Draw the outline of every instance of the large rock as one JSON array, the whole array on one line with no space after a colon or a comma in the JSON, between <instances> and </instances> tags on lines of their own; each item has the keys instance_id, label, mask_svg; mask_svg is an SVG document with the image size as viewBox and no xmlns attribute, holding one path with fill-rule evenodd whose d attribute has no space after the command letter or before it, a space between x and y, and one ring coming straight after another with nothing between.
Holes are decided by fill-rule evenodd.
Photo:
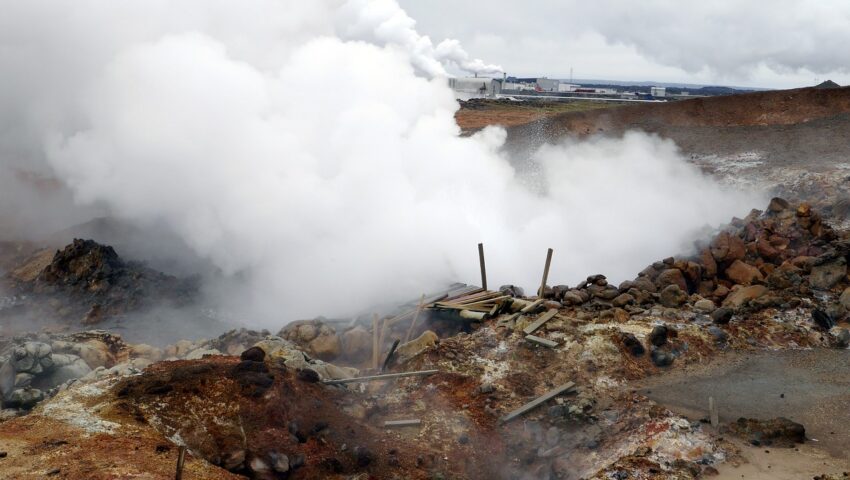
<instances>
[{"instance_id":1,"label":"large rock","mask_svg":"<svg viewBox=\"0 0 850 480\"><path fill-rule=\"evenodd\" d=\"M341 352L341 343L338 336L334 333L324 333L311 340L308 345L309 351L317 357L326 360L332 360L339 356Z\"/></svg>"},{"instance_id":2,"label":"large rock","mask_svg":"<svg viewBox=\"0 0 850 480\"><path fill-rule=\"evenodd\" d=\"M68 363L53 369L48 373L39 377L35 383L37 387L48 390L61 385L71 380L81 378L89 374L93 370L81 358L77 357Z\"/></svg>"},{"instance_id":3,"label":"large rock","mask_svg":"<svg viewBox=\"0 0 850 480\"><path fill-rule=\"evenodd\" d=\"M736 260L726 269L725 273L728 278L737 284L745 285L749 285L755 282L760 282L764 280L764 278L760 271L755 267L740 260Z\"/></svg>"},{"instance_id":4,"label":"large rock","mask_svg":"<svg viewBox=\"0 0 850 480\"><path fill-rule=\"evenodd\" d=\"M38 389L27 387L28 388L16 389L5 399L4 406L10 408L30 409L31 408L44 399L44 393Z\"/></svg>"},{"instance_id":5,"label":"large rock","mask_svg":"<svg viewBox=\"0 0 850 480\"><path fill-rule=\"evenodd\" d=\"M428 330L424 332L417 338L406 343L399 345L396 351L398 362L403 362L416 356L428 349L436 345L438 337L433 331Z\"/></svg>"},{"instance_id":6,"label":"large rock","mask_svg":"<svg viewBox=\"0 0 850 480\"><path fill-rule=\"evenodd\" d=\"M811 287L816 289L827 290L831 288L847 276L847 267L845 259L842 257L830 262L815 266L812 268L809 280Z\"/></svg>"},{"instance_id":7,"label":"large rock","mask_svg":"<svg viewBox=\"0 0 850 480\"><path fill-rule=\"evenodd\" d=\"M743 259L746 253L746 246L743 240L736 235L725 232L721 232L712 243L710 250L712 255L717 262L731 262L735 260Z\"/></svg>"},{"instance_id":8,"label":"large rock","mask_svg":"<svg viewBox=\"0 0 850 480\"><path fill-rule=\"evenodd\" d=\"M358 326L345 332L342 339L342 351L344 355L350 358L356 358L368 355L372 349L372 336L363 326Z\"/></svg>"},{"instance_id":9,"label":"large rock","mask_svg":"<svg viewBox=\"0 0 850 480\"><path fill-rule=\"evenodd\" d=\"M684 291L688 290L686 279L682 271L676 268L671 268L663 271L659 274L655 281L657 288L662 291L669 285L674 285L678 286L680 290Z\"/></svg>"},{"instance_id":10,"label":"large rock","mask_svg":"<svg viewBox=\"0 0 850 480\"><path fill-rule=\"evenodd\" d=\"M764 285L753 285L752 286L742 287L732 291L722 303L723 307L728 307L736 309L742 307L745 303L758 298L766 294L768 290Z\"/></svg>"},{"instance_id":11,"label":"large rock","mask_svg":"<svg viewBox=\"0 0 850 480\"><path fill-rule=\"evenodd\" d=\"M842 293L839 298L839 302L849 311L850 311L850 287L847 287Z\"/></svg>"},{"instance_id":12,"label":"large rock","mask_svg":"<svg viewBox=\"0 0 850 480\"><path fill-rule=\"evenodd\" d=\"M709 249L706 249L701 252L700 257L700 263L702 264L704 276L707 278L712 278L716 276L717 272L717 263Z\"/></svg>"},{"instance_id":13,"label":"large rock","mask_svg":"<svg viewBox=\"0 0 850 480\"><path fill-rule=\"evenodd\" d=\"M683 305L688 299L688 295L676 285L669 285L663 289L660 294L660 301L663 306L674 308Z\"/></svg>"},{"instance_id":14,"label":"large rock","mask_svg":"<svg viewBox=\"0 0 850 480\"><path fill-rule=\"evenodd\" d=\"M253 345L260 348L265 352L267 359L278 360L282 361L286 367L297 370L308 367L308 361L303 352L298 349L293 343L276 336L270 336L265 339Z\"/></svg>"}]
</instances>

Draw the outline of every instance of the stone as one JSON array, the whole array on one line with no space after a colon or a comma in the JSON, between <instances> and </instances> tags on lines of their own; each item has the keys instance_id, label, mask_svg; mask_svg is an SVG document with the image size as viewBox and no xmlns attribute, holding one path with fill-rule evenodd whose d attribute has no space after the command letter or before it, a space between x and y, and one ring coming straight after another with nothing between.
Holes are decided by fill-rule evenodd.
<instances>
[{"instance_id":1,"label":"stone","mask_svg":"<svg viewBox=\"0 0 850 480\"><path fill-rule=\"evenodd\" d=\"M709 326L708 331L715 339L716 343L723 344L727 343L728 339L728 335L725 331L720 328L716 326L712 325L713 326Z\"/></svg>"},{"instance_id":2,"label":"stone","mask_svg":"<svg viewBox=\"0 0 850 480\"><path fill-rule=\"evenodd\" d=\"M645 277L639 277L633 281L633 287L637 289L645 292L654 293L658 291L655 285L649 278Z\"/></svg>"},{"instance_id":3,"label":"stone","mask_svg":"<svg viewBox=\"0 0 850 480\"><path fill-rule=\"evenodd\" d=\"M835 326L835 322L833 318L828 314L822 310L816 308L812 312L812 319L815 324L819 327L824 330L829 330Z\"/></svg>"},{"instance_id":4,"label":"stone","mask_svg":"<svg viewBox=\"0 0 850 480\"><path fill-rule=\"evenodd\" d=\"M45 398L44 394L41 390L29 387L24 387L26 388L15 389L5 400L3 404L5 408L15 408L29 410Z\"/></svg>"},{"instance_id":5,"label":"stone","mask_svg":"<svg viewBox=\"0 0 850 480\"><path fill-rule=\"evenodd\" d=\"M241 449L237 449L226 454L222 460L222 467L228 470L232 471L241 468L246 458L246 454L245 450Z\"/></svg>"},{"instance_id":6,"label":"stone","mask_svg":"<svg viewBox=\"0 0 850 480\"><path fill-rule=\"evenodd\" d=\"M704 249L700 254L699 260L703 267L703 273L706 278L712 278L716 276L717 272L717 264L712 254L711 253L710 249Z\"/></svg>"},{"instance_id":7,"label":"stone","mask_svg":"<svg viewBox=\"0 0 850 480\"><path fill-rule=\"evenodd\" d=\"M779 197L775 197L771 199L767 208L767 211L771 213L779 213L790 208L789 202Z\"/></svg>"},{"instance_id":8,"label":"stone","mask_svg":"<svg viewBox=\"0 0 850 480\"><path fill-rule=\"evenodd\" d=\"M836 347L843 349L850 347L850 331L845 328L840 328L838 329L833 329L832 333L836 341Z\"/></svg>"},{"instance_id":9,"label":"stone","mask_svg":"<svg viewBox=\"0 0 850 480\"><path fill-rule=\"evenodd\" d=\"M38 387L49 390L72 380L84 377L89 374L92 370L84 360L77 358L74 362L54 369L38 378Z\"/></svg>"},{"instance_id":10,"label":"stone","mask_svg":"<svg viewBox=\"0 0 850 480\"><path fill-rule=\"evenodd\" d=\"M288 368L296 370L308 367L307 359L302 351L299 350L293 343L278 336L268 336L267 338L256 343L254 346L261 348L269 359L283 361L284 365Z\"/></svg>"},{"instance_id":11,"label":"stone","mask_svg":"<svg viewBox=\"0 0 850 480\"><path fill-rule=\"evenodd\" d=\"M716 308L715 304L711 300L705 299L700 299L694 303L694 308L702 312L709 313L713 312Z\"/></svg>"},{"instance_id":12,"label":"stone","mask_svg":"<svg viewBox=\"0 0 850 480\"><path fill-rule=\"evenodd\" d=\"M332 360L339 356L342 349L339 337L334 332L329 334L323 334L316 337L308 344L309 351L317 357L326 360Z\"/></svg>"},{"instance_id":13,"label":"stone","mask_svg":"<svg viewBox=\"0 0 850 480\"><path fill-rule=\"evenodd\" d=\"M364 357L371 354L372 346L372 335L366 329L361 326L358 326L345 332L342 337L342 352L346 357L353 358Z\"/></svg>"},{"instance_id":14,"label":"stone","mask_svg":"<svg viewBox=\"0 0 850 480\"><path fill-rule=\"evenodd\" d=\"M200 359L207 355L221 355L221 352L216 349L199 348L190 352L186 355L185 359L190 360L195 360Z\"/></svg>"},{"instance_id":15,"label":"stone","mask_svg":"<svg viewBox=\"0 0 850 480\"><path fill-rule=\"evenodd\" d=\"M71 352L80 357L88 364L90 368L94 369L101 366L107 367L111 365L114 361L108 347L105 343L98 340L91 339L81 343L74 344Z\"/></svg>"},{"instance_id":16,"label":"stone","mask_svg":"<svg viewBox=\"0 0 850 480\"><path fill-rule=\"evenodd\" d=\"M317 326L311 323L305 323L297 326L296 329L297 338L299 342L306 343L311 341L317 337L319 333L319 330Z\"/></svg>"},{"instance_id":17,"label":"stone","mask_svg":"<svg viewBox=\"0 0 850 480\"><path fill-rule=\"evenodd\" d=\"M844 306L846 310L850 311L850 287L847 287L842 293L839 298L839 303Z\"/></svg>"},{"instance_id":18,"label":"stone","mask_svg":"<svg viewBox=\"0 0 850 480\"><path fill-rule=\"evenodd\" d=\"M264 350L258 347L254 346L242 352L240 356L240 360L247 360L257 362L263 362L265 358L266 354Z\"/></svg>"},{"instance_id":19,"label":"stone","mask_svg":"<svg viewBox=\"0 0 850 480\"><path fill-rule=\"evenodd\" d=\"M812 267L809 279L810 286L815 289L826 290L830 289L840 281L847 276L847 267L845 259L842 256L837 259L824 264Z\"/></svg>"},{"instance_id":20,"label":"stone","mask_svg":"<svg viewBox=\"0 0 850 480\"><path fill-rule=\"evenodd\" d=\"M654 365L661 367L666 367L672 365L676 357L671 353L656 348L652 350L651 355L651 359Z\"/></svg>"},{"instance_id":21,"label":"stone","mask_svg":"<svg viewBox=\"0 0 850 480\"><path fill-rule=\"evenodd\" d=\"M614 298L611 304L616 307L623 307L627 305L635 304L635 298L631 295L627 293L623 293Z\"/></svg>"},{"instance_id":22,"label":"stone","mask_svg":"<svg viewBox=\"0 0 850 480\"><path fill-rule=\"evenodd\" d=\"M648 337L650 344L656 346L660 346L664 345L667 341L668 330L666 326L662 325L656 325L651 331Z\"/></svg>"},{"instance_id":23,"label":"stone","mask_svg":"<svg viewBox=\"0 0 850 480\"><path fill-rule=\"evenodd\" d=\"M746 253L746 246L743 240L739 237L728 232L721 232L712 243L710 247L711 254L717 262L730 262L744 258Z\"/></svg>"},{"instance_id":24,"label":"stone","mask_svg":"<svg viewBox=\"0 0 850 480\"><path fill-rule=\"evenodd\" d=\"M805 430L804 426L800 424L783 417L779 417L771 420L758 420L754 419L740 418L735 422L729 423L729 428L735 433L750 439L752 443L764 446L793 447L796 443L805 443Z\"/></svg>"},{"instance_id":25,"label":"stone","mask_svg":"<svg viewBox=\"0 0 850 480\"><path fill-rule=\"evenodd\" d=\"M768 292L768 289L762 285L751 285L753 286L742 287L734 290L726 297L721 306L737 309L742 307L746 303L752 300L760 297Z\"/></svg>"},{"instance_id":26,"label":"stone","mask_svg":"<svg viewBox=\"0 0 850 480\"><path fill-rule=\"evenodd\" d=\"M729 308L724 307L720 307L713 311L711 314L712 321L716 324L728 324L733 316L733 310Z\"/></svg>"},{"instance_id":27,"label":"stone","mask_svg":"<svg viewBox=\"0 0 850 480\"><path fill-rule=\"evenodd\" d=\"M567 305L580 305L585 302L583 298L576 290L571 290L564 293L563 299L563 303Z\"/></svg>"},{"instance_id":28,"label":"stone","mask_svg":"<svg viewBox=\"0 0 850 480\"><path fill-rule=\"evenodd\" d=\"M512 297L524 297L524 291L521 287L513 285L504 285L499 287L499 291L504 294L508 295Z\"/></svg>"},{"instance_id":29,"label":"stone","mask_svg":"<svg viewBox=\"0 0 850 480\"><path fill-rule=\"evenodd\" d=\"M278 473L287 473L290 469L290 464L289 457L285 454L273 451L268 454L272 469Z\"/></svg>"},{"instance_id":30,"label":"stone","mask_svg":"<svg viewBox=\"0 0 850 480\"><path fill-rule=\"evenodd\" d=\"M163 359L163 351L160 349L147 344L138 344L130 346L130 356L134 358L146 358L155 362Z\"/></svg>"},{"instance_id":31,"label":"stone","mask_svg":"<svg viewBox=\"0 0 850 480\"><path fill-rule=\"evenodd\" d=\"M402 363L410 359L435 346L439 337L433 331L427 330L415 339L403 344L399 345L396 351L397 358L399 363Z\"/></svg>"},{"instance_id":32,"label":"stone","mask_svg":"<svg viewBox=\"0 0 850 480\"><path fill-rule=\"evenodd\" d=\"M659 290L663 291L663 289L669 285L675 285L679 287L679 289L686 292L688 289L686 279L682 271L676 268L672 268L662 271L655 280L655 284Z\"/></svg>"},{"instance_id":33,"label":"stone","mask_svg":"<svg viewBox=\"0 0 850 480\"><path fill-rule=\"evenodd\" d=\"M641 356L645 353L645 349L638 339L632 333L622 334L621 340L623 345L629 352L633 356L637 357Z\"/></svg>"},{"instance_id":34,"label":"stone","mask_svg":"<svg viewBox=\"0 0 850 480\"><path fill-rule=\"evenodd\" d=\"M755 282L760 282L764 280L764 278L760 271L755 267L739 260L735 260L725 271L725 276L736 284L749 285Z\"/></svg>"},{"instance_id":35,"label":"stone","mask_svg":"<svg viewBox=\"0 0 850 480\"><path fill-rule=\"evenodd\" d=\"M607 300L612 300L618 296L619 296L619 291L616 287L608 285L603 287L598 285L595 285L601 288L595 292L595 296L602 299Z\"/></svg>"},{"instance_id":36,"label":"stone","mask_svg":"<svg viewBox=\"0 0 850 480\"><path fill-rule=\"evenodd\" d=\"M688 298L687 294L676 285L668 285L660 292L660 301L663 306L672 308L680 306L686 302Z\"/></svg>"}]
</instances>

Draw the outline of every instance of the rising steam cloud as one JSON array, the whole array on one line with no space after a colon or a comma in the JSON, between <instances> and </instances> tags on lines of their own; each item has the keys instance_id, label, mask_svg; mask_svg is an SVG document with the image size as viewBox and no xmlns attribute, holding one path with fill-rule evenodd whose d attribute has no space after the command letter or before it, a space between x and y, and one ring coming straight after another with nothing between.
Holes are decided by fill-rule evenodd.
<instances>
[{"instance_id":1,"label":"rising steam cloud","mask_svg":"<svg viewBox=\"0 0 850 480\"><path fill-rule=\"evenodd\" d=\"M433 45L393 1L144 2L63 2L5 2L0 59L4 167L12 152L32 163L47 162L81 205L100 205L140 226L163 221L199 253L230 275L241 275L248 287L239 301L255 305L264 317L276 322L308 315L350 313L386 298L414 297L447 281L477 281L476 243L485 242L491 284L519 283L531 288L538 280L546 247L555 248L552 280L567 283L599 270L618 280L631 276L648 262L688 248L698 229L746 212L754 200L723 191L680 158L674 144L641 134L545 147L534 156L546 175L531 189L499 151L505 131L491 127L470 138L460 137L453 115L458 106L444 80L444 62L472 63L455 42ZM27 135L11 136L12 125Z\"/></svg>"}]
</instances>

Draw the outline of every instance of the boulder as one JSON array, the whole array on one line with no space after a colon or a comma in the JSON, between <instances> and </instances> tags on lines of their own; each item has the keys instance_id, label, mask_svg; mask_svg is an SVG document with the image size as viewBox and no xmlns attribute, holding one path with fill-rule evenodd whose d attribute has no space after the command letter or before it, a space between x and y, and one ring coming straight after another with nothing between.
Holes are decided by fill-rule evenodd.
<instances>
[{"instance_id":1,"label":"boulder","mask_svg":"<svg viewBox=\"0 0 850 480\"><path fill-rule=\"evenodd\" d=\"M682 271L676 268L672 268L662 271L655 280L655 285L659 290L663 291L663 289L669 285L674 285L678 286L680 290L684 291L688 290L686 279Z\"/></svg>"},{"instance_id":2,"label":"boulder","mask_svg":"<svg viewBox=\"0 0 850 480\"><path fill-rule=\"evenodd\" d=\"M438 337L433 331L427 330L418 337L406 343L399 345L396 351L397 360L400 364L420 354L430 348L434 347L437 343Z\"/></svg>"},{"instance_id":3,"label":"boulder","mask_svg":"<svg viewBox=\"0 0 850 480\"><path fill-rule=\"evenodd\" d=\"M826 290L830 289L840 281L847 276L847 267L845 259L842 257L830 262L812 267L809 279L810 286L815 289Z\"/></svg>"},{"instance_id":4,"label":"boulder","mask_svg":"<svg viewBox=\"0 0 850 480\"><path fill-rule=\"evenodd\" d=\"M564 293L563 299L563 303L567 305L581 305L584 301L583 297L575 290L571 290Z\"/></svg>"},{"instance_id":5,"label":"boulder","mask_svg":"<svg viewBox=\"0 0 850 480\"><path fill-rule=\"evenodd\" d=\"M751 286L737 288L730 293L723 302L721 306L736 309L741 307L746 303L752 300L760 297L768 292L768 289L762 285L753 285Z\"/></svg>"},{"instance_id":6,"label":"boulder","mask_svg":"<svg viewBox=\"0 0 850 480\"><path fill-rule=\"evenodd\" d=\"M717 264L714 258L709 249L704 249L700 254L699 260L702 265L703 269L703 273L706 278L712 278L716 276L717 272Z\"/></svg>"},{"instance_id":7,"label":"boulder","mask_svg":"<svg viewBox=\"0 0 850 480\"><path fill-rule=\"evenodd\" d=\"M648 278L644 276L636 278L633 282L633 287L639 290L651 293L656 293L658 290L653 282Z\"/></svg>"},{"instance_id":8,"label":"boulder","mask_svg":"<svg viewBox=\"0 0 850 480\"><path fill-rule=\"evenodd\" d=\"M221 352L215 349L202 348L198 348L188 353L185 358L187 360L195 360L200 359L208 355L222 355Z\"/></svg>"},{"instance_id":9,"label":"boulder","mask_svg":"<svg viewBox=\"0 0 850 480\"><path fill-rule=\"evenodd\" d=\"M792 447L796 444L805 442L805 429L803 425L782 417L769 420L758 420L754 419L740 418L735 422L730 424L729 427L733 432L749 439L754 445L767 446Z\"/></svg>"},{"instance_id":10,"label":"boulder","mask_svg":"<svg viewBox=\"0 0 850 480\"><path fill-rule=\"evenodd\" d=\"M630 333L626 333L621 336L621 341L624 347L629 351L631 355L637 357L641 356L645 353L645 349L638 339L634 335Z\"/></svg>"},{"instance_id":11,"label":"boulder","mask_svg":"<svg viewBox=\"0 0 850 480\"><path fill-rule=\"evenodd\" d=\"M77 358L72 362L53 369L46 374L42 375L37 379L36 386L42 389L49 390L72 380L84 377L89 374L92 370L81 358Z\"/></svg>"},{"instance_id":12,"label":"boulder","mask_svg":"<svg viewBox=\"0 0 850 480\"><path fill-rule=\"evenodd\" d=\"M731 262L735 260L743 259L746 253L746 246L743 240L736 235L725 232L721 232L714 240L711 245L710 250L713 257L717 262Z\"/></svg>"},{"instance_id":13,"label":"boulder","mask_svg":"<svg viewBox=\"0 0 850 480\"><path fill-rule=\"evenodd\" d=\"M716 324L728 324L731 320L733 316L733 310L729 308L724 307L720 307L713 311L711 314L712 321Z\"/></svg>"},{"instance_id":14,"label":"boulder","mask_svg":"<svg viewBox=\"0 0 850 480\"><path fill-rule=\"evenodd\" d=\"M676 285L668 285L660 292L660 301L663 306L672 308L679 307L687 301L688 295Z\"/></svg>"},{"instance_id":15,"label":"boulder","mask_svg":"<svg viewBox=\"0 0 850 480\"><path fill-rule=\"evenodd\" d=\"M45 398L44 394L41 390L29 387L13 390L3 403L4 407L7 408L30 409Z\"/></svg>"},{"instance_id":16,"label":"boulder","mask_svg":"<svg viewBox=\"0 0 850 480\"><path fill-rule=\"evenodd\" d=\"M667 341L668 330L666 326L662 325L656 325L651 331L648 337L650 344L657 347L664 345Z\"/></svg>"},{"instance_id":17,"label":"boulder","mask_svg":"<svg viewBox=\"0 0 850 480\"><path fill-rule=\"evenodd\" d=\"M839 298L839 303L844 306L846 310L850 311L850 287L847 287L842 293Z\"/></svg>"},{"instance_id":18,"label":"boulder","mask_svg":"<svg viewBox=\"0 0 850 480\"><path fill-rule=\"evenodd\" d=\"M352 358L362 357L371 354L372 346L372 335L363 326L358 326L345 332L342 338L342 353L346 356Z\"/></svg>"},{"instance_id":19,"label":"boulder","mask_svg":"<svg viewBox=\"0 0 850 480\"><path fill-rule=\"evenodd\" d=\"M767 211L774 214L779 213L790 208L789 202L779 197L775 197L771 199L769 204L767 208Z\"/></svg>"},{"instance_id":20,"label":"boulder","mask_svg":"<svg viewBox=\"0 0 850 480\"><path fill-rule=\"evenodd\" d=\"M764 280L764 278L760 271L755 267L739 260L735 260L726 270L725 273L726 277L737 284L745 285L749 285L755 282L760 282Z\"/></svg>"},{"instance_id":21,"label":"boulder","mask_svg":"<svg viewBox=\"0 0 850 480\"><path fill-rule=\"evenodd\" d=\"M339 337L335 333L321 334L308 343L308 350L317 357L326 360L332 360L340 355L342 349Z\"/></svg>"},{"instance_id":22,"label":"boulder","mask_svg":"<svg viewBox=\"0 0 850 480\"><path fill-rule=\"evenodd\" d=\"M627 305L634 304L636 299L631 295L627 293L623 293L614 298L611 304L616 307L623 307Z\"/></svg>"},{"instance_id":23,"label":"boulder","mask_svg":"<svg viewBox=\"0 0 850 480\"><path fill-rule=\"evenodd\" d=\"M671 353L660 349L654 348L651 353L651 359L654 364L659 367L666 367L672 365L676 357Z\"/></svg>"},{"instance_id":24,"label":"boulder","mask_svg":"<svg viewBox=\"0 0 850 480\"><path fill-rule=\"evenodd\" d=\"M709 313L713 312L716 308L715 304L711 300L705 299L700 299L694 303L694 308L702 312Z\"/></svg>"},{"instance_id":25,"label":"boulder","mask_svg":"<svg viewBox=\"0 0 850 480\"><path fill-rule=\"evenodd\" d=\"M306 368L308 368L308 361L303 352L298 349L293 343L276 336L268 336L267 338L253 345L260 348L265 352L267 360L278 360L283 362L286 367L296 370Z\"/></svg>"}]
</instances>

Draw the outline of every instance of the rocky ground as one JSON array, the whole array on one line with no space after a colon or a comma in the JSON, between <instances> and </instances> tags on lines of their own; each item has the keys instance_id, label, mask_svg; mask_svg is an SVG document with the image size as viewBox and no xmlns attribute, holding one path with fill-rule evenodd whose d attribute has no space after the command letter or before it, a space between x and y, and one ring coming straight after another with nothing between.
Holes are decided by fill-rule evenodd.
<instances>
[{"instance_id":1,"label":"rocky ground","mask_svg":"<svg viewBox=\"0 0 850 480\"><path fill-rule=\"evenodd\" d=\"M189 448L186 478L698 478L741 458L742 445L755 441L779 450L806 440L805 426L786 419L725 420L719 428L675 413L634 388L634 381L705 362L726 352L800 348L847 349L850 338L845 321L850 303L847 263L850 241L808 206L774 199L767 209L733 221L692 257L661 259L618 286L609 285L603 275L592 275L577 286L548 286L539 299L506 285L496 295L498 308L471 320L428 302L414 329L406 321L387 321L378 338L383 358L396 339L413 338L399 347L386 372L437 370L433 375L339 385L324 382L374 373L372 318L343 323L320 319L289 324L279 332L234 330L213 339L178 342L163 348L127 343L109 332L37 333L3 338L0 380L5 399L0 426L0 468L18 478L171 478L179 444ZM511 422L501 422L508 412L569 381L576 386ZM549 347L528 341L524 329L547 313L550 319L532 333L554 343ZM384 421L418 420L413 426L388 427ZM56 270L52 261L36 278Z\"/></svg>"},{"instance_id":2,"label":"rocky ground","mask_svg":"<svg viewBox=\"0 0 850 480\"><path fill-rule=\"evenodd\" d=\"M184 479L340 478L603 479L773 478L772 467L810 478L845 478L850 459L839 443L829 444L828 424L848 421L842 395L827 396L828 389L847 387L831 378L829 365L771 362L773 352L810 351L810 362L848 363L850 305L850 237L843 224L843 161L847 88L831 91L773 92L660 106L653 117L650 105L516 118L507 149L527 148L531 127L540 134L533 141L569 134L641 128L676 140L695 163L726 182L744 182L785 196L718 230L691 255L659 259L629 280L613 286L599 273L576 285L553 285L528 294L511 285L489 293L457 286L426 300L420 312L416 300L381 318L364 317L340 321L321 318L290 323L275 332L238 329L208 338L145 343L115 327L160 304L180 309L194 304L197 281L165 274L143 264L125 261L110 246L80 239L58 250L20 242L0 242L0 395L0 478L173 478L180 446L187 447ZM785 389L813 408L774 408L757 395L785 377L804 383L811 388ZM773 379L748 395L734 396L736 378L748 373ZM458 119L477 109L479 124L498 123L500 107L466 105ZM366 374L436 371L411 377L341 383ZM561 393L506 422L508 413L557 388ZM712 426L705 393L721 400L719 424ZM797 139L795 143L775 141L783 136Z\"/></svg>"}]
</instances>

